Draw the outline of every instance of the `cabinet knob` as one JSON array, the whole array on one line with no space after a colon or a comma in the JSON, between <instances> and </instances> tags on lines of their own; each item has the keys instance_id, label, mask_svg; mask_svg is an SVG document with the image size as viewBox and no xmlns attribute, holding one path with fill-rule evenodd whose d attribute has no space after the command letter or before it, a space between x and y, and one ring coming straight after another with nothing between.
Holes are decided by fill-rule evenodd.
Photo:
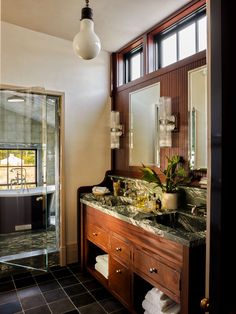
<instances>
[{"instance_id":1,"label":"cabinet knob","mask_svg":"<svg viewBox=\"0 0 236 314\"><path fill-rule=\"evenodd\" d=\"M98 234L95 232L92 233L93 236L97 236Z\"/></svg>"},{"instance_id":2,"label":"cabinet knob","mask_svg":"<svg viewBox=\"0 0 236 314\"><path fill-rule=\"evenodd\" d=\"M157 273L157 269L155 268L150 268L149 271L151 273Z\"/></svg>"},{"instance_id":3,"label":"cabinet knob","mask_svg":"<svg viewBox=\"0 0 236 314\"><path fill-rule=\"evenodd\" d=\"M117 275L119 273L121 273L121 269L117 269L116 271Z\"/></svg>"},{"instance_id":4,"label":"cabinet knob","mask_svg":"<svg viewBox=\"0 0 236 314\"><path fill-rule=\"evenodd\" d=\"M200 301L200 305L201 309L202 309L206 312L210 311L209 310L209 299L208 298L204 298Z\"/></svg>"},{"instance_id":5,"label":"cabinet knob","mask_svg":"<svg viewBox=\"0 0 236 314\"><path fill-rule=\"evenodd\" d=\"M117 252L122 250L120 247L116 247L116 250Z\"/></svg>"}]
</instances>

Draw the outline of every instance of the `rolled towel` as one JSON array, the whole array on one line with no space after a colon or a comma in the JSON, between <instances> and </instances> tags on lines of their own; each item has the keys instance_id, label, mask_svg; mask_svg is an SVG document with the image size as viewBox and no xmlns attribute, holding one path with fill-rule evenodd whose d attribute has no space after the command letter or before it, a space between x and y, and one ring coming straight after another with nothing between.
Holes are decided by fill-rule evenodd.
<instances>
[{"instance_id":1,"label":"rolled towel","mask_svg":"<svg viewBox=\"0 0 236 314\"><path fill-rule=\"evenodd\" d=\"M103 265L98 262L95 264L95 269L100 273L107 279L108 279L108 264L107 267L103 267L105 266Z\"/></svg>"},{"instance_id":2,"label":"rolled towel","mask_svg":"<svg viewBox=\"0 0 236 314\"><path fill-rule=\"evenodd\" d=\"M155 305L151 303L145 299L144 299L142 303L142 305L143 309L147 311L151 314L157 314L166 313L166 311L174 305L174 302L171 300L173 302L167 305L162 306L162 308L156 304Z\"/></svg>"},{"instance_id":3,"label":"rolled towel","mask_svg":"<svg viewBox=\"0 0 236 314\"><path fill-rule=\"evenodd\" d=\"M103 262L104 264L104 262L107 263L108 263L108 254L102 254L104 255L100 255L96 256L96 262Z\"/></svg>"}]
</instances>

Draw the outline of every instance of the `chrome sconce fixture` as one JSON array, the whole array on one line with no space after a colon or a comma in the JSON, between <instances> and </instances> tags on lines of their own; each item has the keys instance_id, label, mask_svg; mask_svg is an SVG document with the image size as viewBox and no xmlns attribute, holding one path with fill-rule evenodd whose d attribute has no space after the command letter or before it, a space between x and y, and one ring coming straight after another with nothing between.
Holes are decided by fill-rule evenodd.
<instances>
[{"instance_id":1,"label":"chrome sconce fixture","mask_svg":"<svg viewBox=\"0 0 236 314\"><path fill-rule=\"evenodd\" d=\"M111 149L119 149L120 147L120 136L122 136L124 131L123 129L123 125L121 124L120 123L120 113L117 111L111 111L111 130L110 128L111 136Z\"/></svg>"},{"instance_id":2,"label":"chrome sconce fixture","mask_svg":"<svg viewBox=\"0 0 236 314\"><path fill-rule=\"evenodd\" d=\"M158 111L159 131L159 147L171 147L172 145L172 131L177 131L177 124L178 122L177 115L170 112L172 111L171 104L171 97L167 96L163 96L159 98Z\"/></svg>"},{"instance_id":3,"label":"chrome sconce fixture","mask_svg":"<svg viewBox=\"0 0 236 314\"><path fill-rule=\"evenodd\" d=\"M99 53L101 49L101 44L100 40L94 31L93 12L91 8L89 6L89 0L86 0L86 6L82 9L81 13L80 26L80 30L78 34L74 37L73 42L73 47L75 54L76 54L81 58L87 60L95 58Z\"/></svg>"}]
</instances>

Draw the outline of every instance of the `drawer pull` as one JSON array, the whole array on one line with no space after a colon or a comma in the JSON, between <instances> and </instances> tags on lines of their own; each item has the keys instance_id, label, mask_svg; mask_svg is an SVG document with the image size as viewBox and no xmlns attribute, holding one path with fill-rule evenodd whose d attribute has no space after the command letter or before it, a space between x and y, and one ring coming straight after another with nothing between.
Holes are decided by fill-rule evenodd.
<instances>
[{"instance_id":1,"label":"drawer pull","mask_svg":"<svg viewBox=\"0 0 236 314\"><path fill-rule=\"evenodd\" d=\"M43 200L43 196L39 196L41 197L37 197L36 200L36 201L40 201Z\"/></svg>"},{"instance_id":2,"label":"drawer pull","mask_svg":"<svg viewBox=\"0 0 236 314\"><path fill-rule=\"evenodd\" d=\"M121 273L121 269L117 269L116 271L117 275L119 273Z\"/></svg>"},{"instance_id":3,"label":"drawer pull","mask_svg":"<svg viewBox=\"0 0 236 314\"><path fill-rule=\"evenodd\" d=\"M157 269L155 268L150 268L149 271L151 273L157 273Z\"/></svg>"},{"instance_id":4,"label":"drawer pull","mask_svg":"<svg viewBox=\"0 0 236 314\"><path fill-rule=\"evenodd\" d=\"M120 247L116 247L116 251L118 252L122 250Z\"/></svg>"},{"instance_id":5,"label":"drawer pull","mask_svg":"<svg viewBox=\"0 0 236 314\"><path fill-rule=\"evenodd\" d=\"M93 236L97 236L98 234L95 232L92 233Z\"/></svg>"}]
</instances>

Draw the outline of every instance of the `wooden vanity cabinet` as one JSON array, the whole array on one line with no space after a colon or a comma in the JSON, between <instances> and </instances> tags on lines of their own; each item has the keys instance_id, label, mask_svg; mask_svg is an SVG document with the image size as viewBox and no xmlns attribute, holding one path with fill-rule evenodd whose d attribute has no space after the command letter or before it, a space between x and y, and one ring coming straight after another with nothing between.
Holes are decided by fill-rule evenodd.
<instances>
[{"instance_id":1,"label":"wooden vanity cabinet","mask_svg":"<svg viewBox=\"0 0 236 314\"><path fill-rule=\"evenodd\" d=\"M81 204L81 258L82 268L87 270L91 273L120 301L127 307L131 313L143 313L141 304L147 291L153 286L157 287L176 302L181 304L181 314L194 314L201 313L199 302L204 292L204 274L205 246L199 246L195 248L187 247L154 234L143 229L84 204ZM107 253L109 257L109 275L107 279L94 269L95 261L97 255Z\"/></svg>"}]
</instances>

